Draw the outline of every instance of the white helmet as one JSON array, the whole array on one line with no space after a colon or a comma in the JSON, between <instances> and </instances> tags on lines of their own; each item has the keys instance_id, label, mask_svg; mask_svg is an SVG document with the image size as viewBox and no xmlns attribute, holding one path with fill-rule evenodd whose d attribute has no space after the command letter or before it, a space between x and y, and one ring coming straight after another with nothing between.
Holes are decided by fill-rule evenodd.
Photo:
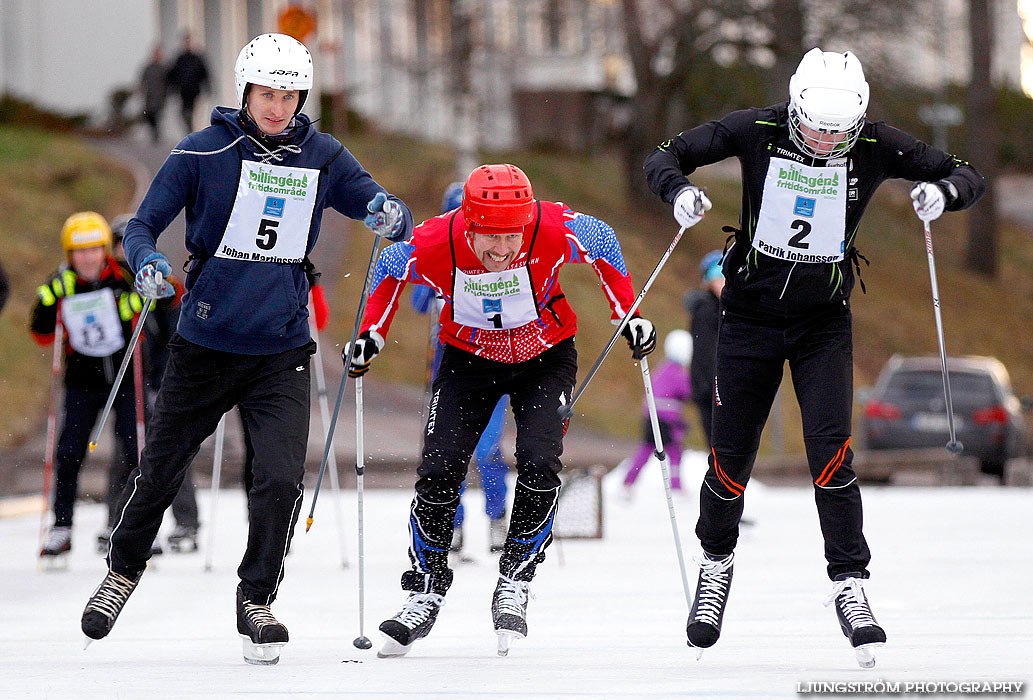
<instances>
[{"instance_id":1,"label":"white helmet","mask_svg":"<svg viewBox=\"0 0 1033 700\"><path fill-rule=\"evenodd\" d=\"M869 97L869 87L864 77L862 66L853 53L824 52L816 47L805 54L789 83L789 130L792 141L804 153L812 157L825 158L843 155L853 147L864 124ZM802 132L801 125L821 135L809 137Z\"/></svg>"},{"instance_id":2,"label":"white helmet","mask_svg":"<svg viewBox=\"0 0 1033 700\"><path fill-rule=\"evenodd\" d=\"M280 90L301 90L298 108L299 113L313 84L313 66L310 52L301 42L287 35L270 33L257 36L241 49L236 61L234 70L237 104L243 109L248 83Z\"/></svg>"},{"instance_id":3,"label":"white helmet","mask_svg":"<svg viewBox=\"0 0 1033 700\"><path fill-rule=\"evenodd\" d=\"M664 343L664 353L666 358L677 363L683 367L688 367L691 361L693 350L693 340L692 336L688 331L680 329L676 329L667 334Z\"/></svg>"}]
</instances>

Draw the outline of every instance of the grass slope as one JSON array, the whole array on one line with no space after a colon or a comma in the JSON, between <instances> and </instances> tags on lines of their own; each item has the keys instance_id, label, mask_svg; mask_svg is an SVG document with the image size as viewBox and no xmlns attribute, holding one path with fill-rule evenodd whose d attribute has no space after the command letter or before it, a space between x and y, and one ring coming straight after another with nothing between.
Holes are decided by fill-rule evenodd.
<instances>
[{"instance_id":1,"label":"grass slope","mask_svg":"<svg viewBox=\"0 0 1033 700\"><path fill-rule=\"evenodd\" d=\"M60 242L60 231L65 218L76 211L94 210L107 216L117 215L128 207L132 196L132 178L122 167L106 159L75 137L20 127L0 126L0 212L0 258L12 284L11 296L0 318L0 446L16 445L38 428L46 411L50 373L51 349L37 347L28 333L28 320L36 289L64 258Z\"/></svg>"}]
</instances>

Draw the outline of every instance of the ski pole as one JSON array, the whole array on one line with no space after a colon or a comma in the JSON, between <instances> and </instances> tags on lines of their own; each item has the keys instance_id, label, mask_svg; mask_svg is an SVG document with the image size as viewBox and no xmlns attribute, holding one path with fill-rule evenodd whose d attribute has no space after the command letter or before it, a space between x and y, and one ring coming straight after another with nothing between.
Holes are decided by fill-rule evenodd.
<instances>
[{"instance_id":1,"label":"ski pole","mask_svg":"<svg viewBox=\"0 0 1033 700\"><path fill-rule=\"evenodd\" d=\"M314 512L332 444L333 437L348 379L348 369L351 363L350 355L344 362L345 368L327 436L322 459L313 496L312 503L306 525L306 533L311 528L314 518ZM366 275L350 342L346 347L346 351L350 353L354 347L366 306L370 287L381 241L379 236L375 236Z\"/></svg>"},{"instance_id":2,"label":"ski pole","mask_svg":"<svg viewBox=\"0 0 1033 700\"><path fill-rule=\"evenodd\" d=\"M141 347L138 343L134 348L132 358L134 383L136 428L137 456L139 465L145 443L145 427L144 394Z\"/></svg>"},{"instance_id":3,"label":"ski pole","mask_svg":"<svg viewBox=\"0 0 1033 700\"><path fill-rule=\"evenodd\" d=\"M320 348L319 335L315 320L314 309L310 308L310 331L317 342L314 357L316 391L325 437L329 434L330 426L330 420L325 375ZM336 506L335 510L341 554L342 568L348 568L349 564L346 549L344 522L341 507L341 495L335 451L331 449L329 456L329 470L331 487L335 495Z\"/></svg>"},{"instance_id":4,"label":"ski pole","mask_svg":"<svg viewBox=\"0 0 1033 700\"><path fill-rule=\"evenodd\" d=\"M644 386L655 448L655 455L661 467L667 502L684 592L688 608L692 609L692 597L690 591L673 501L667 457L663 444L647 359L643 356L639 360Z\"/></svg>"},{"instance_id":5,"label":"ski pole","mask_svg":"<svg viewBox=\"0 0 1033 700\"><path fill-rule=\"evenodd\" d=\"M563 418L569 420L573 415L573 407L596 373L635 312L638 308L651 286L685 232L686 228L682 226L662 256L634 302L621 321L612 337L589 371L587 376L573 394L569 404L559 406L558 411Z\"/></svg>"},{"instance_id":6,"label":"ski pole","mask_svg":"<svg viewBox=\"0 0 1033 700\"><path fill-rule=\"evenodd\" d=\"M130 360L144 326L144 323L154 301L152 298L147 298L138 318L127 349L104 407L100 420L94 431L89 443L90 453L96 449L102 429L109 414Z\"/></svg>"},{"instance_id":7,"label":"ski pole","mask_svg":"<svg viewBox=\"0 0 1033 700\"><path fill-rule=\"evenodd\" d=\"M64 345L64 330L61 314L60 303L57 304L54 338L54 352L53 356L50 386L50 401L48 413L46 439L44 459L44 471L39 539L38 553L42 550L45 534L47 514L50 508L50 491L56 446L56 428L59 385Z\"/></svg>"},{"instance_id":8,"label":"ski pole","mask_svg":"<svg viewBox=\"0 0 1033 700\"><path fill-rule=\"evenodd\" d=\"M941 312L930 227L929 221L923 221L925 241L929 268L935 320L936 324L945 400L947 414L949 434L949 441L945 447L948 452L954 454L961 454L964 445L956 438L952 401L952 396L948 371ZM924 199L924 192L922 192L919 199Z\"/></svg>"},{"instance_id":9,"label":"ski pole","mask_svg":"<svg viewBox=\"0 0 1033 700\"><path fill-rule=\"evenodd\" d=\"M364 510L363 505L364 447L363 410L363 385L362 376L355 377L356 405L356 462L357 490L358 536L358 583L359 627L360 635L352 642L355 647L361 649L368 649L372 647L372 641L364 635Z\"/></svg>"},{"instance_id":10,"label":"ski pole","mask_svg":"<svg viewBox=\"0 0 1033 700\"><path fill-rule=\"evenodd\" d=\"M220 419L216 430L210 494L209 514L207 527L208 531L208 543L205 556L204 571L208 572L212 570L213 555L215 538L217 503L221 478L221 471L225 433L226 415L224 414Z\"/></svg>"}]
</instances>

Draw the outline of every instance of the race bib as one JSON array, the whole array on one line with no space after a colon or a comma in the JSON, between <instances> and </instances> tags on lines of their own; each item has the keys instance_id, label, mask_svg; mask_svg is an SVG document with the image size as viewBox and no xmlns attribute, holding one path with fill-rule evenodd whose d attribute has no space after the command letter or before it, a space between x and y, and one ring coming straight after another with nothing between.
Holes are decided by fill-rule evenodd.
<instances>
[{"instance_id":1,"label":"race bib","mask_svg":"<svg viewBox=\"0 0 1033 700\"><path fill-rule=\"evenodd\" d=\"M125 343L113 289L104 288L96 291L72 295L64 298L61 303L62 320L71 346L80 354L93 357L105 357L113 354L124 347Z\"/></svg>"},{"instance_id":2,"label":"race bib","mask_svg":"<svg viewBox=\"0 0 1033 700\"><path fill-rule=\"evenodd\" d=\"M236 196L227 226L215 257L274 263L301 263L304 257L316 198L320 170L265 164L245 160L242 164Z\"/></svg>"},{"instance_id":3,"label":"race bib","mask_svg":"<svg viewBox=\"0 0 1033 700\"><path fill-rule=\"evenodd\" d=\"M517 328L537 319L538 315L533 296L530 277L526 266L495 273L491 272L469 276L455 268L455 282L453 298L453 320L462 325L484 329L510 329Z\"/></svg>"},{"instance_id":4,"label":"race bib","mask_svg":"<svg viewBox=\"0 0 1033 700\"><path fill-rule=\"evenodd\" d=\"M831 263L841 261L845 254L845 234L847 171L845 159L840 164L817 167L804 165L785 159L771 158L766 176L753 247L766 255L788 261L811 263Z\"/></svg>"}]
</instances>

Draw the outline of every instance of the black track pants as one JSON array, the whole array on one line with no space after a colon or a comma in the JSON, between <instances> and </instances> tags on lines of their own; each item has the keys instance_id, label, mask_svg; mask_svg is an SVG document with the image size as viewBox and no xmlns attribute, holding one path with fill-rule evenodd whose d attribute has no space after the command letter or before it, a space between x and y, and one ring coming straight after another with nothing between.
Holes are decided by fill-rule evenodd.
<instances>
[{"instance_id":1,"label":"black track pants","mask_svg":"<svg viewBox=\"0 0 1033 700\"><path fill-rule=\"evenodd\" d=\"M54 499L55 526L72 526L74 507L77 494L79 473L87 452L90 435L106 402L110 388L86 388L74 385L65 387L64 421L56 449L56 473ZM111 408L118 453L114 458L135 467L137 463L137 446L134 384L130 376L125 376Z\"/></svg>"},{"instance_id":2,"label":"black track pants","mask_svg":"<svg viewBox=\"0 0 1033 700\"><path fill-rule=\"evenodd\" d=\"M852 402L852 338L850 310L845 304L837 304L804 317L777 319L758 317L742 309L725 308L719 333L710 464L701 492L701 511L696 531L706 552L719 555L731 553L736 545L745 489L753 468L761 434L783 375L783 365L788 360L794 388L801 410L805 443L830 579L847 572L866 578L870 553L862 532L862 507L859 487L851 463L850 437Z\"/></svg>"},{"instance_id":3,"label":"black track pants","mask_svg":"<svg viewBox=\"0 0 1033 700\"><path fill-rule=\"evenodd\" d=\"M239 404L254 446L253 483L247 495L250 515L247 547L238 571L246 596L255 602L272 602L283 573L283 564L302 503L302 483L309 425L310 368L308 359L314 351L314 343L274 355L243 355L210 350L188 342L176 335L170 343L171 355L149 427L148 439L140 467L132 474L120 499L118 518L112 535L109 565L117 573L130 575L144 568L165 509L171 504L189 465L205 438L213 433L222 415Z\"/></svg>"},{"instance_id":4,"label":"black track pants","mask_svg":"<svg viewBox=\"0 0 1033 700\"><path fill-rule=\"evenodd\" d=\"M567 423L557 414L561 402L569 402L576 378L577 356L573 338L563 341L530 360L512 365L491 361L447 345L434 382L415 497L410 518L410 556L415 570L441 576L447 569L447 556L460 489L475 447L501 395L509 394L517 428L515 460L518 474L508 537L500 561L500 572L529 581L552 539L552 525L560 483L562 441Z\"/></svg>"}]
</instances>

